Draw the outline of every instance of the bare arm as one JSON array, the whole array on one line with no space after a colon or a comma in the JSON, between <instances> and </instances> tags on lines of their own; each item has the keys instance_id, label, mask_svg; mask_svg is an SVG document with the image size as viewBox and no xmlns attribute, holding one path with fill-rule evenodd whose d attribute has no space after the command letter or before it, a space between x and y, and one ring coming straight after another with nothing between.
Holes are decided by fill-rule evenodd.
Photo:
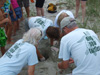
<instances>
[{"instance_id":1,"label":"bare arm","mask_svg":"<svg viewBox=\"0 0 100 75\"><path fill-rule=\"evenodd\" d=\"M13 17L16 18L16 15L14 10L12 6L12 4L10 4L11 9L13 12Z\"/></svg>"},{"instance_id":2,"label":"bare arm","mask_svg":"<svg viewBox=\"0 0 100 75\"><path fill-rule=\"evenodd\" d=\"M40 53L36 45L36 48L37 56L40 58L38 59L43 58L42 54Z\"/></svg>"},{"instance_id":3,"label":"bare arm","mask_svg":"<svg viewBox=\"0 0 100 75\"><path fill-rule=\"evenodd\" d=\"M5 25L4 24L10 21L8 20L10 19L6 18L0 21L0 27L5 27Z\"/></svg>"},{"instance_id":4,"label":"bare arm","mask_svg":"<svg viewBox=\"0 0 100 75\"><path fill-rule=\"evenodd\" d=\"M50 40L50 45L53 46L53 41L55 40L51 39Z\"/></svg>"},{"instance_id":5,"label":"bare arm","mask_svg":"<svg viewBox=\"0 0 100 75\"><path fill-rule=\"evenodd\" d=\"M31 65L33 66L28 66L28 75L34 75L35 67L35 65Z\"/></svg>"},{"instance_id":6,"label":"bare arm","mask_svg":"<svg viewBox=\"0 0 100 75\"><path fill-rule=\"evenodd\" d=\"M67 61L63 61L60 63L58 63L58 68L61 69L67 69L69 66L69 60L65 60Z\"/></svg>"}]
</instances>

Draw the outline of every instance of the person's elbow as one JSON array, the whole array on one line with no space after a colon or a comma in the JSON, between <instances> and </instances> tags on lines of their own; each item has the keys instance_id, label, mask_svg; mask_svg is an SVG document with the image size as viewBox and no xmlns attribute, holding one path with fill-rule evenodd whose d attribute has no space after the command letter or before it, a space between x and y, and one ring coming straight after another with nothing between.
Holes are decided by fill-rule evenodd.
<instances>
[{"instance_id":1,"label":"person's elbow","mask_svg":"<svg viewBox=\"0 0 100 75\"><path fill-rule=\"evenodd\" d=\"M63 69L67 69L69 66L69 60L65 61L62 62L62 67Z\"/></svg>"},{"instance_id":2,"label":"person's elbow","mask_svg":"<svg viewBox=\"0 0 100 75\"><path fill-rule=\"evenodd\" d=\"M35 65L31 65L33 66L29 66L28 69L28 75L34 75Z\"/></svg>"},{"instance_id":3,"label":"person's elbow","mask_svg":"<svg viewBox=\"0 0 100 75\"><path fill-rule=\"evenodd\" d=\"M34 75L34 70L28 70L28 75Z\"/></svg>"},{"instance_id":4,"label":"person's elbow","mask_svg":"<svg viewBox=\"0 0 100 75\"><path fill-rule=\"evenodd\" d=\"M67 66L62 66L63 69L67 69L68 68L68 64Z\"/></svg>"}]
</instances>

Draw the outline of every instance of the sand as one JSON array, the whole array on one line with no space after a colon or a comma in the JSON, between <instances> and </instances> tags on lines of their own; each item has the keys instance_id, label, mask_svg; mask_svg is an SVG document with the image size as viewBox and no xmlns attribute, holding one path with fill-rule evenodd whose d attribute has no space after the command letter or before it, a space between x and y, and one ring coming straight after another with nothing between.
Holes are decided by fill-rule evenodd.
<instances>
[{"instance_id":1,"label":"sand","mask_svg":"<svg viewBox=\"0 0 100 75\"><path fill-rule=\"evenodd\" d=\"M40 62L36 65L35 70L35 75L66 75L71 73L73 68L75 67L74 64L72 64L69 66L71 67L66 70L62 70L58 69L57 64L59 62L60 62L62 61L58 59L58 52L52 51L51 48L50 44L50 40L49 39L47 40L42 40L39 44L38 48L41 53L47 58L47 60L43 62ZM47 7L49 3L52 3L57 4L55 3L70 1L68 0L63 1L65 0L58 1L60 0L46 0L44 6L44 11L45 17L51 19L53 22L56 16L58 12L59 14L59 10L60 11L64 9L67 9L73 12L74 15L75 13L75 7L70 7L70 10L69 8L69 4L65 4L58 6L57 7L57 12L52 14L47 12ZM24 24L25 20L24 20L20 22L20 28L17 32L16 36L12 36L13 40L14 38L13 42L15 42L20 39L21 39L25 31ZM30 3L30 13L33 17L34 13L36 15L35 3ZM27 72L27 67L28 66L24 67L22 71L21 70L20 75L28 75ZM82 16L80 15L77 19L78 22L82 22L81 21ZM24 18L26 17L26 13L24 8L23 7L24 13ZM7 44L6 46L7 50L11 45ZM75 4L75 0L73 0L73 4ZM1 56L1 51L0 53L0 58ZM59 45L56 46L59 48ZM98 33L97 33L98 35L100 34ZM62 72L62 73L59 72L63 71Z\"/></svg>"}]
</instances>

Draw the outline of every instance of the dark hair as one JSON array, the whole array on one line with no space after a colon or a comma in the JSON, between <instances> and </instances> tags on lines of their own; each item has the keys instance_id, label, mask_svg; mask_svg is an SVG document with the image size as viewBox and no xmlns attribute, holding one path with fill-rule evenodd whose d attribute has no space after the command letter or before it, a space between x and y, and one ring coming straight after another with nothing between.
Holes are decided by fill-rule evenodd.
<instances>
[{"instance_id":1,"label":"dark hair","mask_svg":"<svg viewBox=\"0 0 100 75\"><path fill-rule=\"evenodd\" d=\"M46 31L47 36L52 39L59 40L60 38L60 29L57 27L49 26Z\"/></svg>"}]
</instances>

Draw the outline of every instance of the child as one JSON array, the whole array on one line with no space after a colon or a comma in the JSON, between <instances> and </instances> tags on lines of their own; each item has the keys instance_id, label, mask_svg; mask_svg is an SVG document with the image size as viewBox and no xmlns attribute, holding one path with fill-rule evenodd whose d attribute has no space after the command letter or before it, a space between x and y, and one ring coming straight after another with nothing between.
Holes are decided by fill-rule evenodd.
<instances>
[{"instance_id":1,"label":"child","mask_svg":"<svg viewBox=\"0 0 100 75\"><path fill-rule=\"evenodd\" d=\"M2 56L6 51L5 48L7 38L5 32L4 33L4 28L6 24L5 23L9 22L9 19L8 18L4 18L2 11L1 13L1 8L0 11L0 44ZM0 8L4 5L5 1L6 0L0 0Z\"/></svg>"},{"instance_id":2,"label":"child","mask_svg":"<svg viewBox=\"0 0 100 75\"><path fill-rule=\"evenodd\" d=\"M11 17L11 21L12 21L14 25L13 29L14 27L14 31L13 35L16 35L16 30L19 29L19 23L18 19L22 17L22 14L21 9L18 4L17 1L18 0L11 0L11 9L9 13L10 17ZM13 9L14 9L14 10L13 11Z\"/></svg>"},{"instance_id":3,"label":"child","mask_svg":"<svg viewBox=\"0 0 100 75\"><path fill-rule=\"evenodd\" d=\"M86 13L86 4L87 0L76 0L76 11L75 18L79 17L78 16L78 15L80 4L81 2L82 14L82 23L84 23L84 21Z\"/></svg>"},{"instance_id":4,"label":"child","mask_svg":"<svg viewBox=\"0 0 100 75\"><path fill-rule=\"evenodd\" d=\"M13 44L11 41L12 29L12 24L11 24L9 15L10 7L10 0L5 0L7 1L4 0L5 2L3 7L1 8L5 11L3 12L6 13L6 17L8 17L9 19L9 23L5 23L7 24L5 27L6 32L7 36L7 43L9 44Z\"/></svg>"},{"instance_id":5,"label":"child","mask_svg":"<svg viewBox=\"0 0 100 75\"><path fill-rule=\"evenodd\" d=\"M22 15L21 21L22 20L24 20L23 13L23 11L22 7L25 7L25 10L27 14L27 19L30 15L29 6L29 0L17 0L19 7L21 7Z\"/></svg>"}]
</instances>

